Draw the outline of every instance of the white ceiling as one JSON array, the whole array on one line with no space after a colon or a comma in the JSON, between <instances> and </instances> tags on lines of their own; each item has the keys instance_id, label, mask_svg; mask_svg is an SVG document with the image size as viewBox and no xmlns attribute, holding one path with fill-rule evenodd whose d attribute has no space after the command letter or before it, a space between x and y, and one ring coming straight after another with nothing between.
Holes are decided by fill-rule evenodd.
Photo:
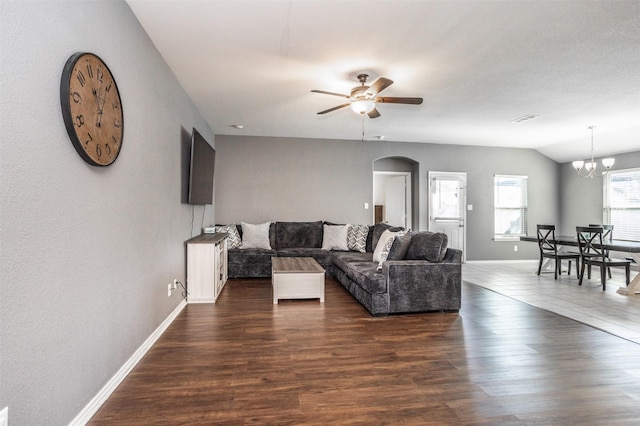
<instances>
[{"instance_id":1,"label":"white ceiling","mask_svg":"<svg viewBox=\"0 0 640 426\"><path fill-rule=\"evenodd\" d=\"M587 126L595 125L595 156L640 150L640 1L431 1L211 0L207 1L149 0L127 0L149 36L216 134L339 139L362 139L363 119L347 108L319 116L315 113L343 103L343 98L309 92L316 89L347 94L357 84L356 75L364 71L371 75L370 82L381 75L396 82L381 93L385 96L424 97L423 105L379 104L380 119L364 119L365 140L380 135L395 141L533 148L561 163L589 156L591 136ZM510 121L529 113L540 117L519 124ZM244 125L243 129L232 128L234 124Z\"/></svg>"}]
</instances>

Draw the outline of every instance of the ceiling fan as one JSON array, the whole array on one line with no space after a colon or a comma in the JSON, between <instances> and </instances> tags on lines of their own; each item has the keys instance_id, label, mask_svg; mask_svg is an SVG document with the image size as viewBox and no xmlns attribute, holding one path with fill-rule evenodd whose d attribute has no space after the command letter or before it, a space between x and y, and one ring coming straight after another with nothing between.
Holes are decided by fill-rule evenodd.
<instances>
[{"instance_id":1,"label":"ceiling fan","mask_svg":"<svg viewBox=\"0 0 640 426\"><path fill-rule=\"evenodd\" d=\"M376 103L389 103L418 105L423 102L423 98L411 97L381 97L377 95L394 82L388 78L380 77L369 86L365 85L369 75L360 73L357 77L361 84L353 88L350 95L347 95L319 90L311 90L311 92L325 94L347 98L349 102L343 104L317 113L318 114L325 114L345 107L350 106L353 111L362 115L366 114L371 118L377 118L381 115L376 108Z\"/></svg>"}]
</instances>

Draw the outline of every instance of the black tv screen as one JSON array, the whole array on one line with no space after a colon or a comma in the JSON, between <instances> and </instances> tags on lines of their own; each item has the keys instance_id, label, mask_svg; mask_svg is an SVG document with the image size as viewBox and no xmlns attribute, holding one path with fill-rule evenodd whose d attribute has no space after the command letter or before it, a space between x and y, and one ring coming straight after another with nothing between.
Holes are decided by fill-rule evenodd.
<instances>
[{"instance_id":1,"label":"black tv screen","mask_svg":"<svg viewBox=\"0 0 640 426\"><path fill-rule=\"evenodd\" d=\"M215 151L211 145L206 141L198 131L194 128L192 132L190 162L188 204L204 205L213 203L213 187L214 181Z\"/></svg>"}]
</instances>

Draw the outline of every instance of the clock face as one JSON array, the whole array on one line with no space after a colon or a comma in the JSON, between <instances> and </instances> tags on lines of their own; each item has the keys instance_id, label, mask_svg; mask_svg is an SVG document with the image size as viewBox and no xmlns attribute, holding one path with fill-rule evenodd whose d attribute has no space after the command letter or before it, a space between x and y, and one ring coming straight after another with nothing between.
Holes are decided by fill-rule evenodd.
<instances>
[{"instance_id":1,"label":"clock face","mask_svg":"<svg viewBox=\"0 0 640 426\"><path fill-rule=\"evenodd\" d=\"M61 83L61 103L66 129L75 148L82 158L90 164L97 166L108 166L115 161L122 147L124 118L119 92L115 81L110 71L104 62L94 54L88 53L76 53L69 58L64 68Z\"/></svg>"}]
</instances>

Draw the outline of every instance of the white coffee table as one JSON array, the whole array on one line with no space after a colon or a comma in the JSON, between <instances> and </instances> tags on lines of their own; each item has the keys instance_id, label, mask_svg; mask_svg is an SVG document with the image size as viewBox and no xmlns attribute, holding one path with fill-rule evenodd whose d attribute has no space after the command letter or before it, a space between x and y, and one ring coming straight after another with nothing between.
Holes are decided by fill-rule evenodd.
<instances>
[{"instance_id":1,"label":"white coffee table","mask_svg":"<svg viewBox=\"0 0 640 426\"><path fill-rule=\"evenodd\" d=\"M308 299L319 298L321 303L324 303L324 294L325 270L318 264L316 260L310 257L272 257L272 272L273 304L278 304L278 299Z\"/></svg>"}]
</instances>

